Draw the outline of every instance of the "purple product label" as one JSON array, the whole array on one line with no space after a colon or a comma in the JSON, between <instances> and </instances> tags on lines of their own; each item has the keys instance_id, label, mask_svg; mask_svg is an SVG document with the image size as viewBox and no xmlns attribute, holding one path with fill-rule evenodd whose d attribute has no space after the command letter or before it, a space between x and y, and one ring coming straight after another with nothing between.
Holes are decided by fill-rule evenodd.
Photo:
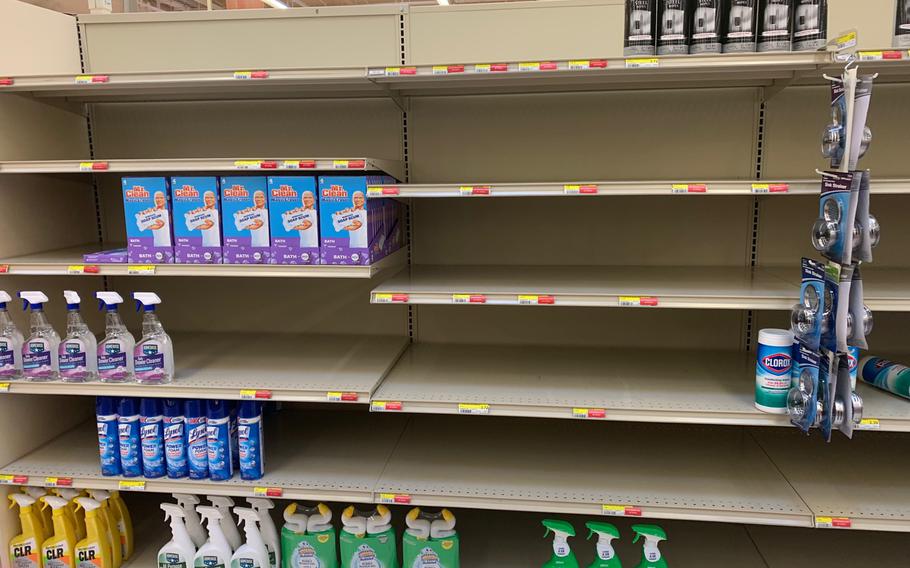
<instances>
[{"instance_id":1,"label":"purple product label","mask_svg":"<svg viewBox=\"0 0 910 568\"><path fill-rule=\"evenodd\" d=\"M127 378L128 374L126 353L120 350L120 345L107 344L98 347L98 368L100 376L104 378L115 379Z\"/></svg>"},{"instance_id":2,"label":"purple product label","mask_svg":"<svg viewBox=\"0 0 910 568\"><path fill-rule=\"evenodd\" d=\"M202 237L180 237L176 239L175 254L175 262L181 264L222 264L222 247L212 247L202 246Z\"/></svg>"},{"instance_id":3,"label":"purple product label","mask_svg":"<svg viewBox=\"0 0 910 568\"><path fill-rule=\"evenodd\" d=\"M10 350L4 346L0 347L0 367L10 366L14 365L14 352ZM4 371L0 370L0 375L1 377Z\"/></svg>"},{"instance_id":4,"label":"purple product label","mask_svg":"<svg viewBox=\"0 0 910 568\"><path fill-rule=\"evenodd\" d=\"M250 245L250 239L241 237L226 237L223 252L223 262L226 264L268 264L271 257L271 250L267 247L254 247Z\"/></svg>"},{"instance_id":5,"label":"purple product label","mask_svg":"<svg viewBox=\"0 0 910 568\"><path fill-rule=\"evenodd\" d=\"M174 262L174 251L173 247L157 247L153 245L154 239L147 237L132 237L128 239L128 262L135 263L168 264Z\"/></svg>"},{"instance_id":6,"label":"purple product label","mask_svg":"<svg viewBox=\"0 0 910 568\"><path fill-rule=\"evenodd\" d=\"M289 246L273 246L271 250L271 264L294 265L315 265L320 263L320 253L319 248L304 248Z\"/></svg>"},{"instance_id":7,"label":"purple product label","mask_svg":"<svg viewBox=\"0 0 910 568\"><path fill-rule=\"evenodd\" d=\"M61 353L59 357L60 370L63 372L72 371L85 368L86 364L86 356L85 352L75 353L76 354L65 353Z\"/></svg>"},{"instance_id":8,"label":"purple product label","mask_svg":"<svg viewBox=\"0 0 910 568\"><path fill-rule=\"evenodd\" d=\"M23 356L23 369L33 371L40 370L44 367L50 368L51 362L51 354L45 341L41 340L35 341L27 341L23 348L22 354Z\"/></svg>"}]
</instances>

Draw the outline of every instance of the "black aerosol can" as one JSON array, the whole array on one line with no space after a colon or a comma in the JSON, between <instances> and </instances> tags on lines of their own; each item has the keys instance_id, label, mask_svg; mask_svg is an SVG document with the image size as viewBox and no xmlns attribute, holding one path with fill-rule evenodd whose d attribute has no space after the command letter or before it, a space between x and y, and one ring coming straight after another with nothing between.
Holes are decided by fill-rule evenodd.
<instances>
[{"instance_id":1,"label":"black aerosol can","mask_svg":"<svg viewBox=\"0 0 910 568\"><path fill-rule=\"evenodd\" d=\"M827 43L827 0L796 0L795 12L793 18L793 51L814 51L824 48Z\"/></svg>"},{"instance_id":2,"label":"black aerosol can","mask_svg":"<svg viewBox=\"0 0 910 568\"><path fill-rule=\"evenodd\" d=\"M690 6L694 4L693 0L659 0L658 39L658 55L687 54L689 49Z\"/></svg>"},{"instance_id":3,"label":"black aerosol can","mask_svg":"<svg viewBox=\"0 0 910 568\"><path fill-rule=\"evenodd\" d=\"M693 54L700 53L722 53L723 31L726 20L724 9L726 4L721 0L693 0L694 6L690 27L691 33L689 52Z\"/></svg>"},{"instance_id":4,"label":"black aerosol can","mask_svg":"<svg viewBox=\"0 0 910 568\"><path fill-rule=\"evenodd\" d=\"M657 0L626 0L626 8L624 50L624 55L654 55L656 51L656 25L657 21L656 4Z\"/></svg>"},{"instance_id":5,"label":"black aerosol can","mask_svg":"<svg viewBox=\"0 0 910 568\"><path fill-rule=\"evenodd\" d=\"M756 48L756 41L758 25L758 0L723 0L728 4L727 17L727 24L725 32L723 51L727 53L732 52L754 52Z\"/></svg>"},{"instance_id":6,"label":"black aerosol can","mask_svg":"<svg viewBox=\"0 0 910 568\"><path fill-rule=\"evenodd\" d=\"M762 52L777 51L790 51L792 46L792 19L794 12L794 0L761 0L761 28L758 43L758 51Z\"/></svg>"},{"instance_id":7,"label":"black aerosol can","mask_svg":"<svg viewBox=\"0 0 910 568\"><path fill-rule=\"evenodd\" d=\"M895 24L895 28L894 47L910 47L910 0L896 0L897 10Z\"/></svg>"}]
</instances>

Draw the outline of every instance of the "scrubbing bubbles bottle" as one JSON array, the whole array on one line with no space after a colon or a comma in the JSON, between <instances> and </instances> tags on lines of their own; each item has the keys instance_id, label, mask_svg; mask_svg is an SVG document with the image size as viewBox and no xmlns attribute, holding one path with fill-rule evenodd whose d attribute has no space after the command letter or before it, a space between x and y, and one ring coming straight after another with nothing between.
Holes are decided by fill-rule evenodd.
<instances>
[{"instance_id":1,"label":"scrubbing bubbles bottle","mask_svg":"<svg viewBox=\"0 0 910 568\"><path fill-rule=\"evenodd\" d=\"M546 527L545 538L552 532L554 536L553 545L553 553L549 561L543 565L543 568L580 568L577 560L568 543L568 537L574 537L576 533L573 526L567 521L546 519L541 522Z\"/></svg>"},{"instance_id":2,"label":"scrubbing bubbles bottle","mask_svg":"<svg viewBox=\"0 0 910 568\"><path fill-rule=\"evenodd\" d=\"M22 378L22 346L25 339L12 320L7 310L7 303L13 301L7 292L0 290L0 380L13 380Z\"/></svg>"},{"instance_id":3,"label":"scrubbing bubbles bottle","mask_svg":"<svg viewBox=\"0 0 910 568\"><path fill-rule=\"evenodd\" d=\"M668 564L663 558L658 547L659 543L667 539L666 534L661 527L654 525L633 525L632 530L636 533L632 543L637 543L640 538L644 536L645 540L643 549L642 558L636 568L667 568Z\"/></svg>"},{"instance_id":4,"label":"scrubbing bubbles bottle","mask_svg":"<svg viewBox=\"0 0 910 568\"><path fill-rule=\"evenodd\" d=\"M60 336L51 326L43 310L43 305L49 301L48 297L41 291L23 291L18 294L23 301L23 309L31 309L30 320L31 334L22 346L22 357L23 371L25 378L34 381L44 381L57 380L59 376L58 355Z\"/></svg>"},{"instance_id":5,"label":"scrubbing bubbles bottle","mask_svg":"<svg viewBox=\"0 0 910 568\"><path fill-rule=\"evenodd\" d=\"M161 303L161 299L154 293L136 292L132 294L137 304L137 311L140 307L144 309L142 324L143 336L134 349L135 375L137 382L144 383L160 384L172 382L174 373L173 345L171 339L165 331L155 312L155 306Z\"/></svg>"}]
</instances>

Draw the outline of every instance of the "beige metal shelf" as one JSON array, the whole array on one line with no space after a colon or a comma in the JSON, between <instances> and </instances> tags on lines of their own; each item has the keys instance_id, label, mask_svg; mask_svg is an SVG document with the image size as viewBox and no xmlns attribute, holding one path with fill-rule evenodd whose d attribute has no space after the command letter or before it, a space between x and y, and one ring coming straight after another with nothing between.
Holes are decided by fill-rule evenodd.
<instances>
[{"instance_id":1,"label":"beige metal shelf","mask_svg":"<svg viewBox=\"0 0 910 568\"><path fill-rule=\"evenodd\" d=\"M98 251L98 245L84 245L84 246L0 259L0 274L21 275L60 275L115 276L137 275L150 276L196 276L229 277L332 278L371 278L383 272L400 268L407 264L407 251L402 249L370 265L357 266L353 265L243 265L221 264L175 264L137 265L124 263L112 264L95 264L83 262L83 254Z\"/></svg>"},{"instance_id":2,"label":"beige metal shelf","mask_svg":"<svg viewBox=\"0 0 910 568\"><path fill-rule=\"evenodd\" d=\"M903 312L910 311L910 269L904 268L887 268L872 264L862 268L865 302L873 311L890 312ZM798 278L798 270L791 267L769 267L761 270L782 279L793 279Z\"/></svg>"},{"instance_id":3,"label":"beige metal shelf","mask_svg":"<svg viewBox=\"0 0 910 568\"><path fill-rule=\"evenodd\" d=\"M279 334L250 335L194 333L172 335L180 354L175 379L170 385L114 384L97 382L81 383L15 381L8 383L8 392L30 394L142 396L215 399L268 398L281 401L367 403L371 394L407 346L406 338L391 336L363 336Z\"/></svg>"},{"instance_id":4,"label":"beige metal shelf","mask_svg":"<svg viewBox=\"0 0 910 568\"><path fill-rule=\"evenodd\" d=\"M754 405L754 356L740 352L663 350L628 350L567 347L412 344L371 397L371 411L440 414L461 414L472 411L497 416L673 423L764 426L790 426L789 417L758 411ZM858 390L865 400L866 418L876 418L881 431L910 431L910 402L860 383Z\"/></svg>"},{"instance_id":5,"label":"beige metal shelf","mask_svg":"<svg viewBox=\"0 0 910 568\"><path fill-rule=\"evenodd\" d=\"M371 298L372 303L445 304L619 307L707 308L714 309L789 309L798 298L798 284L759 270L752 271L736 267L552 266L455 266L419 265L412 267L410 275L403 271L383 282L372 291Z\"/></svg>"},{"instance_id":6,"label":"beige metal shelf","mask_svg":"<svg viewBox=\"0 0 910 568\"><path fill-rule=\"evenodd\" d=\"M424 198L447 197L527 197L560 196L659 196L685 194L690 195L818 195L821 183L817 180L749 181L745 180L711 181L668 181L577 181L538 183L461 183L439 184L393 184L368 186L368 197L409 197ZM872 189L874 194L910 194L910 180L892 179L873 180Z\"/></svg>"},{"instance_id":7,"label":"beige metal shelf","mask_svg":"<svg viewBox=\"0 0 910 568\"><path fill-rule=\"evenodd\" d=\"M267 173L275 171L301 173L324 171L377 171L387 173L398 179L404 179L404 167L401 161L383 159L342 157L334 158L261 158L240 157L236 158L184 158L162 159L62 160L12 161L0 161L0 173L22 174L33 173L127 173L160 172L164 173L209 171L218 172L239 172L259 171Z\"/></svg>"}]
</instances>

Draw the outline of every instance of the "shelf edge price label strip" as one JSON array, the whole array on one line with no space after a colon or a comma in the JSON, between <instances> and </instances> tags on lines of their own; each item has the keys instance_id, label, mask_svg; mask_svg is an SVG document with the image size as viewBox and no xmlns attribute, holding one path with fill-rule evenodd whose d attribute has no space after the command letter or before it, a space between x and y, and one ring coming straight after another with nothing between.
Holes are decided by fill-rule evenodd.
<instances>
[{"instance_id":1,"label":"shelf edge price label strip","mask_svg":"<svg viewBox=\"0 0 910 568\"><path fill-rule=\"evenodd\" d=\"M458 403L458 414L473 415L489 415L491 408L489 404L483 403Z\"/></svg>"},{"instance_id":2,"label":"shelf edge price label strip","mask_svg":"<svg viewBox=\"0 0 910 568\"><path fill-rule=\"evenodd\" d=\"M283 489L278 487L253 487L253 495L257 497L270 497L281 498L283 495Z\"/></svg>"},{"instance_id":3,"label":"shelf edge price label strip","mask_svg":"<svg viewBox=\"0 0 910 568\"><path fill-rule=\"evenodd\" d=\"M380 493L378 501L381 504L411 504L411 496L408 494L386 493Z\"/></svg>"},{"instance_id":4,"label":"shelf edge price label strip","mask_svg":"<svg viewBox=\"0 0 910 568\"><path fill-rule=\"evenodd\" d=\"M671 194L703 194L708 192L707 184L689 183L685 184L672 184L671 189Z\"/></svg>"},{"instance_id":5,"label":"shelf edge price label strip","mask_svg":"<svg viewBox=\"0 0 910 568\"><path fill-rule=\"evenodd\" d=\"M625 67L629 69L646 68L655 68L659 67L659 58L634 58L630 59L625 59Z\"/></svg>"},{"instance_id":6,"label":"shelf edge price label strip","mask_svg":"<svg viewBox=\"0 0 910 568\"><path fill-rule=\"evenodd\" d=\"M599 193L599 187L595 184L564 184L564 194L569 195L595 195Z\"/></svg>"},{"instance_id":7,"label":"shelf edge price label strip","mask_svg":"<svg viewBox=\"0 0 910 568\"><path fill-rule=\"evenodd\" d=\"M272 398L272 390L266 390L243 389L240 392L240 398L243 400L268 400Z\"/></svg>"},{"instance_id":8,"label":"shelf edge price label strip","mask_svg":"<svg viewBox=\"0 0 910 568\"><path fill-rule=\"evenodd\" d=\"M109 169L109 162L80 162L79 167L79 172L105 171Z\"/></svg>"},{"instance_id":9,"label":"shelf edge price label strip","mask_svg":"<svg viewBox=\"0 0 910 568\"><path fill-rule=\"evenodd\" d=\"M871 418L863 418L860 423L855 426L855 430L881 430L881 424L879 419Z\"/></svg>"},{"instance_id":10,"label":"shelf edge price label strip","mask_svg":"<svg viewBox=\"0 0 910 568\"><path fill-rule=\"evenodd\" d=\"M482 185L478 186L459 186L459 194L462 196L491 196L493 191L492 186L486 185Z\"/></svg>"},{"instance_id":11,"label":"shelf edge price label strip","mask_svg":"<svg viewBox=\"0 0 910 568\"><path fill-rule=\"evenodd\" d=\"M445 75L465 72L465 65L434 65L432 68L432 75Z\"/></svg>"},{"instance_id":12,"label":"shelf edge price label strip","mask_svg":"<svg viewBox=\"0 0 910 568\"><path fill-rule=\"evenodd\" d=\"M355 392L351 392L331 391L327 393L327 400L330 402L357 402L359 399L359 395Z\"/></svg>"},{"instance_id":13,"label":"shelf edge price label strip","mask_svg":"<svg viewBox=\"0 0 910 568\"><path fill-rule=\"evenodd\" d=\"M836 38L834 43L836 47L837 51L849 49L857 45L857 31L850 31Z\"/></svg>"},{"instance_id":14,"label":"shelf edge price label strip","mask_svg":"<svg viewBox=\"0 0 910 568\"><path fill-rule=\"evenodd\" d=\"M146 481L133 481L121 480L118 484L118 489L122 491L146 491Z\"/></svg>"},{"instance_id":15,"label":"shelf edge price label strip","mask_svg":"<svg viewBox=\"0 0 910 568\"><path fill-rule=\"evenodd\" d=\"M652 296L619 296L618 301L618 305L621 307L659 307L659 298Z\"/></svg>"},{"instance_id":16,"label":"shelf edge price label strip","mask_svg":"<svg viewBox=\"0 0 910 568\"><path fill-rule=\"evenodd\" d=\"M69 265L67 268L67 274L71 275L90 274L98 274L100 271L100 267L97 265Z\"/></svg>"},{"instance_id":17,"label":"shelf edge price label strip","mask_svg":"<svg viewBox=\"0 0 910 568\"><path fill-rule=\"evenodd\" d=\"M518 305L554 305L556 302L556 297L552 295L518 295Z\"/></svg>"},{"instance_id":18,"label":"shelf edge price label strip","mask_svg":"<svg viewBox=\"0 0 910 568\"><path fill-rule=\"evenodd\" d=\"M0 264L0 274L5 274L9 273L10 269L10 265L8 264Z\"/></svg>"},{"instance_id":19,"label":"shelf edge price label strip","mask_svg":"<svg viewBox=\"0 0 910 568\"><path fill-rule=\"evenodd\" d=\"M0 485L26 485L29 481L29 477L24 475L0 474Z\"/></svg>"},{"instance_id":20,"label":"shelf edge price label strip","mask_svg":"<svg viewBox=\"0 0 910 568\"><path fill-rule=\"evenodd\" d=\"M400 76L417 75L417 67L385 67L385 76L390 77Z\"/></svg>"},{"instance_id":21,"label":"shelf edge price label strip","mask_svg":"<svg viewBox=\"0 0 910 568\"><path fill-rule=\"evenodd\" d=\"M156 265L128 265L127 271L128 275L154 275L156 270Z\"/></svg>"},{"instance_id":22,"label":"shelf edge price label strip","mask_svg":"<svg viewBox=\"0 0 910 568\"><path fill-rule=\"evenodd\" d=\"M11 383L7 382L2 382L4 383L0 383L0 393L5 393L10 391Z\"/></svg>"},{"instance_id":23,"label":"shelf edge price label strip","mask_svg":"<svg viewBox=\"0 0 910 568\"><path fill-rule=\"evenodd\" d=\"M602 408L572 408L572 417L578 419L602 419L606 417L606 411Z\"/></svg>"},{"instance_id":24,"label":"shelf edge price label strip","mask_svg":"<svg viewBox=\"0 0 910 568\"><path fill-rule=\"evenodd\" d=\"M401 293L394 294L392 293L373 293L373 303L409 303L409 295Z\"/></svg>"},{"instance_id":25,"label":"shelf edge price label strip","mask_svg":"<svg viewBox=\"0 0 910 568\"><path fill-rule=\"evenodd\" d=\"M399 187L395 186L367 186L367 197L396 196L400 194Z\"/></svg>"},{"instance_id":26,"label":"shelf edge price label strip","mask_svg":"<svg viewBox=\"0 0 910 568\"><path fill-rule=\"evenodd\" d=\"M79 75L75 77L75 83L81 85L96 84L109 83L109 75Z\"/></svg>"},{"instance_id":27,"label":"shelf edge price label strip","mask_svg":"<svg viewBox=\"0 0 910 568\"><path fill-rule=\"evenodd\" d=\"M487 300L486 296L481 294L452 294L452 302L455 304L485 304Z\"/></svg>"},{"instance_id":28,"label":"shelf edge price label strip","mask_svg":"<svg viewBox=\"0 0 910 568\"><path fill-rule=\"evenodd\" d=\"M365 160L333 160L333 169L364 169L366 166Z\"/></svg>"},{"instance_id":29,"label":"shelf edge price label strip","mask_svg":"<svg viewBox=\"0 0 910 568\"><path fill-rule=\"evenodd\" d=\"M372 412L390 412L401 411L403 407L402 402L398 401L371 401L370 410Z\"/></svg>"},{"instance_id":30,"label":"shelf edge price label strip","mask_svg":"<svg viewBox=\"0 0 910 568\"><path fill-rule=\"evenodd\" d=\"M233 71L233 79L243 80L265 79L269 78L269 71Z\"/></svg>"},{"instance_id":31,"label":"shelf edge price label strip","mask_svg":"<svg viewBox=\"0 0 910 568\"><path fill-rule=\"evenodd\" d=\"M14 79L9 77L0 77L0 86L10 86L14 85Z\"/></svg>"},{"instance_id":32,"label":"shelf edge price label strip","mask_svg":"<svg viewBox=\"0 0 910 568\"><path fill-rule=\"evenodd\" d=\"M606 516L642 517L642 512L641 508L627 505L602 504L602 514Z\"/></svg>"},{"instance_id":33,"label":"shelf edge price label strip","mask_svg":"<svg viewBox=\"0 0 910 568\"><path fill-rule=\"evenodd\" d=\"M753 183L751 186L751 192L754 194L781 193L785 193L789 192L789 184L785 183Z\"/></svg>"},{"instance_id":34,"label":"shelf edge price label strip","mask_svg":"<svg viewBox=\"0 0 910 568\"><path fill-rule=\"evenodd\" d=\"M890 50L885 51L858 51L857 56L860 61L881 61L886 60L891 61L904 59L902 51Z\"/></svg>"},{"instance_id":35,"label":"shelf edge price label strip","mask_svg":"<svg viewBox=\"0 0 910 568\"><path fill-rule=\"evenodd\" d=\"M45 477L44 487L72 487L73 483L73 479L70 477Z\"/></svg>"},{"instance_id":36,"label":"shelf edge price label strip","mask_svg":"<svg viewBox=\"0 0 910 568\"><path fill-rule=\"evenodd\" d=\"M814 519L816 528L823 528L846 529L852 528L852 523L851 518L843 517L816 516Z\"/></svg>"}]
</instances>

